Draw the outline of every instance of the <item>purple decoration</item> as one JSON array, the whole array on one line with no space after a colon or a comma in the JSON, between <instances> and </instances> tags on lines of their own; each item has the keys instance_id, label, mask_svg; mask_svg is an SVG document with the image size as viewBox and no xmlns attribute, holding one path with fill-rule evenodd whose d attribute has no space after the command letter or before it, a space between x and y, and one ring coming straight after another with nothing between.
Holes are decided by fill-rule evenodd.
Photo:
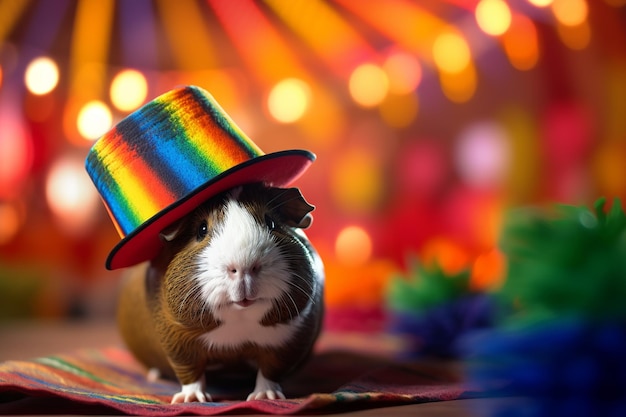
<instances>
[{"instance_id":1,"label":"purple decoration","mask_svg":"<svg viewBox=\"0 0 626 417\"><path fill-rule=\"evenodd\" d=\"M395 311L391 313L391 331L406 336L413 342L411 347L403 354L408 358L414 358L424 356L455 358L460 356L458 341L466 335L474 331L491 327L493 322L492 312L493 308L491 298L484 294L477 294L463 297L423 311Z\"/></svg>"}]
</instances>

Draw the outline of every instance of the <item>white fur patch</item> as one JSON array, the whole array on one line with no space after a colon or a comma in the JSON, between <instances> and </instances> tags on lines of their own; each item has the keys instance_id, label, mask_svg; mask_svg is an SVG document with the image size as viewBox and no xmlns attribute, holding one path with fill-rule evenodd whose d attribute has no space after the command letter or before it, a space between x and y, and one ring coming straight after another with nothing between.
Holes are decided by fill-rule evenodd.
<instances>
[{"instance_id":1,"label":"white fur patch","mask_svg":"<svg viewBox=\"0 0 626 417\"><path fill-rule=\"evenodd\" d=\"M217 328L199 337L210 348L222 347L223 348L233 348L247 342L253 343L263 347L275 347L283 345L289 341L303 320L299 317L287 324L279 324L275 326L262 326L259 322L258 317L249 306L246 310L238 310L232 309L223 313L222 320L222 324Z\"/></svg>"},{"instance_id":2,"label":"white fur patch","mask_svg":"<svg viewBox=\"0 0 626 417\"><path fill-rule=\"evenodd\" d=\"M297 329L302 321L301 315L287 324L281 324L269 327L262 326L260 322L271 308L273 300L282 300L283 295L288 291L291 274L280 250L277 246L273 236L265 226L257 223L252 215L232 199L226 202L224 223L214 234L209 245L203 249L199 257L200 269L204 271L198 278L205 300L215 318L221 322L220 327L200 337L210 347L235 347L245 342L251 342L263 346L276 346L286 343ZM252 304L245 308L233 303L254 299Z\"/></svg>"}]
</instances>

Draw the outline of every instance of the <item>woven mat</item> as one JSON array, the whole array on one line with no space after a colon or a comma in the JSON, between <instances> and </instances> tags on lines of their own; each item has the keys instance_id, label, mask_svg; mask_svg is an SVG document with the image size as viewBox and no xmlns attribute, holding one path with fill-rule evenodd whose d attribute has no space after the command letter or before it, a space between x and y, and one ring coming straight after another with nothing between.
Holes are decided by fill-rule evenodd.
<instances>
[{"instance_id":1,"label":"woven mat","mask_svg":"<svg viewBox=\"0 0 626 417\"><path fill-rule=\"evenodd\" d=\"M229 379L221 378L218 386L208 388L216 402L200 404L196 403L169 405L170 397L180 389L176 382L161 380L148 383L145 371L124 348L109 347L100 349L81 350L67 354L42 357L27 361L9 361L0 364L0 414L17 413L115 413L163 416L186 414L207 415L246 413L286 414L335 412L394 405L449 400L470 396L465 390L458 376L450 367L432 363L400 364L394 361L346 351L325 352L316 354L302 370L282 384L289 400L266 400L242 401L254 385L254 375L233 376Z\"/></svg>"}]
</instances>

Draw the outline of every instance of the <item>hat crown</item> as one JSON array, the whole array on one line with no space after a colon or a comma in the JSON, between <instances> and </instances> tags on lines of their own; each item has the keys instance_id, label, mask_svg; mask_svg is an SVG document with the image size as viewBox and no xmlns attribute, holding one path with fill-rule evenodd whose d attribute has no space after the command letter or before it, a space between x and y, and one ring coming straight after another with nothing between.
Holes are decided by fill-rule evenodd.
<instances>
[{"instance_id":1,"label":"hat crown","mask_svg":"<svg viewBox=\"0 0 626 417\"><path fill-rule=\"evenodd\" d=\"M123 238L153 216L228 170L244 162L264 154L235 124L208 92L196 87L184 87L164 94L128 116L95 143L87 157L86 168L101 195L119 233Z\"/></svg>"}]
</instances>

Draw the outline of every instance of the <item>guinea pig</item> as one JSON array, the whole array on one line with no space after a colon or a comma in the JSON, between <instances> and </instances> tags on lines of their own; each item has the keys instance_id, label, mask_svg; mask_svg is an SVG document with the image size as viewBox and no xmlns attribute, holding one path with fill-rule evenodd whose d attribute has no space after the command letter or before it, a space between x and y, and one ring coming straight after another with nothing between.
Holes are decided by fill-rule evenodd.
<instances>
[{"instance_id":1,"label":"guinea pig","mask_svg":"<svg viewBox=\"0 0 626 417\"><path fill-rule=\"evenodd\" d=\"M323 266L320 258L302 230L311 224L313 208L296 188L281 189L256 183L237 187L212 198L194 211L161 232L163 247L155 259L134 268L122 286L117 314L119 329L128 348L146 367L158 370L162 376L176 377L181 385L181 391L173 396L171 403L212 401L211 394L206 392L206 369L246 363L256 368L256 385L247 400L285 398L280 385L281 379L304 362L311 352L320 331L323 315Z\"/></svg>"}]
</instances>

